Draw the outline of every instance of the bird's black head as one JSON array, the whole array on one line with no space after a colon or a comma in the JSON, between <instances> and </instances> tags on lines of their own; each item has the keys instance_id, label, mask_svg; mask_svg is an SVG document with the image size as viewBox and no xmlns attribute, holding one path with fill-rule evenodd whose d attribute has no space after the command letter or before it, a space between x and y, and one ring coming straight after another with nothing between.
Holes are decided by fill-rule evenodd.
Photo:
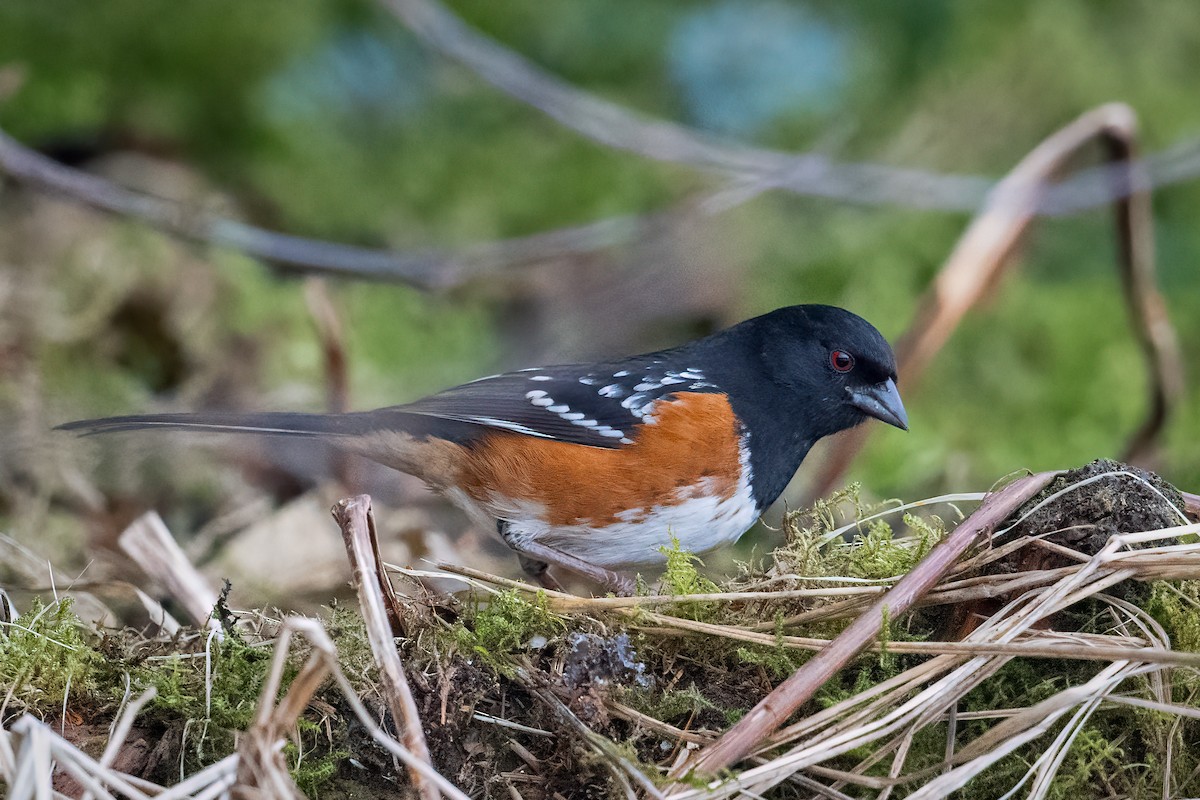
<instances>
[{"instance_id":1,"label":"bird's black head","mask_svg":"<svg viewBox=\"0 0 1200 800\"><path fill-rule=\"evenodd\" d=\"M892 349L877 329L859 316L840 308L821 305L800 305L780 309L754 320L764 369L772 381L803 401L809 412L806 426L814 439L854 426L870 417L907 430L907 415L896 387L896 364Z\"/></svg>"},{"instance_id":2,"label":"bird's black head","mask_svg":"<svg viewBox=\"0 0 1200 800\"><path fill-rule=\"evenodd\" d=\"M761 509L779 497L810 448L820 438L854 426L872 417L907 430L907 416L896 387L896 366L893 351L881 334L865 320L841 308L819 305L801 305L782 308L725 330L709 340L724 374L714 376L723 388L738 386L738 391L729 391L729 399L750 437L753 493Z\"/></svg>"},{"instance_id":3,"label":"bird's black head","mask_svg":"<svg viewBox=\"0 0 1200 800\"><path fill-rule=\"evenodd\" d=\"M896 387L896 362L891 347L879 332L861 317L839 308L821 305L788 306L746 321L672 351L649 356L675 359L700 369L713 391L724 392L748 439L752 494L760 510L779 497L815 441L873 418L907 430L907 415Z\"/></svg>"}]
</instances>

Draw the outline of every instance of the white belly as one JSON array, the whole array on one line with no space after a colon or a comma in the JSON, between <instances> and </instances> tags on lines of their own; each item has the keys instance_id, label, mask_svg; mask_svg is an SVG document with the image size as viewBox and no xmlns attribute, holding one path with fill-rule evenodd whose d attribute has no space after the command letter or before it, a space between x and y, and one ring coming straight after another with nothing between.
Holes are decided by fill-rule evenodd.
<instances>
[{"instance_id":1,"label":"white belly","mask_svg":"<svg viewBox=\"0 0 1200 800\"><path fill-rule=\"evenodd\" d=\"M757 519L759 512L748 492L725 499L713 496L688 499L677 505L655 507L645 514L637 513L635 521L613 523L603 527L529 525L527 531L537 541L597 565L612 569L619 569L630 566L665 563L664 549L671 549L673 535L682 550L698 554L707 552L736 541Z\"/></svg>"},{"instance_id":2,"label":"white belly","mask_svg":"<svg viewBox=\"0 0 1200 800\"><path fill-rule=\"evenodd\" d=\"M645 509L632 509L619 515L619 520L603 525L584 523L569 525L552 525L546 522L544 509L534 503L517 503L493 495L490 502L481 503L456 490L448 493L450 498L480 523L494 528L496 518L508 522L507 533L518 550L522 541L535 541L593 564L615 570L633 566L665 563L663 549L672 547L672 537L678 540L680 549L699 555L735 541L753 525L761 511L754 502L749 482L750 470L746 464L735 493L726 498L690 487L678 493L683 500Z\"/></svg>"}]
</instances>

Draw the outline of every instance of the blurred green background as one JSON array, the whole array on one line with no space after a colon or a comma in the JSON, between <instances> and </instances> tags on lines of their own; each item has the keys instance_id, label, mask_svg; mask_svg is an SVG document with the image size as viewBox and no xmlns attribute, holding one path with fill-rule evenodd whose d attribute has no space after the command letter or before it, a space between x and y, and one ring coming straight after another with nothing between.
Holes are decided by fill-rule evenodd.
<instances>
[{"instance_id":1,"label":"blurred green background","mask_svg":"<svg viewBox=\"0 0 1200 800\"><path fill-rule=\"evenodd\" d=\"M181 198L266 228L340 242L408 250L465 246L608 218L667 210L720 185L712 175L612 150L573 133L426 48L384 9L365 0L108 2L5 0L0 12L0 127L22 142L65 162L155 194ZM1001 176L1042 139L1090 107L1119 99L1137 110L1149 153L1200 137L1200 18L1193 0L1115 3L1081 0L787 2L783 0L503 2L455 0L451 6L467 23L584 90L638 111L747 143L938 172ZM301 278L228 251L180 243L134 222L109 218L46 198L9 180L0 185L0 425L4 425L0 527L42 537L74 496L121 518L118 506L190 508L174 524L195 528L217 513L231 480L195 476L187 456L150 451L133 469L111 441L94 461L77 466L48 427L79 416L202 406L322 408L326 380ZM661 346L784 304L822 301L851 307L893 338L910 323L916 301L970 219L969 213L846 203L774 192L718 216L674 219L636 240L599 252L502 272L438 294L378 283L331 280L329 290L344 327L353 407L389 405L501 368L588 358ZM1023 264L986 306L971 314L908 400L912 432L878 431L851 472L873 496L914 497L946 489L982 489L1012 470L1066 467L1119 452L1144 411L1144 371L1117 285L1110 209L1040 220L1019 256ZM1188 181L1157 190L1154 203L1161 280L1193 375L1200 360L1200 190ZM1200 488L1200 402L1194 385L1165 439L1161 472L1184 488Z\"/></svg>"}]
</instances>

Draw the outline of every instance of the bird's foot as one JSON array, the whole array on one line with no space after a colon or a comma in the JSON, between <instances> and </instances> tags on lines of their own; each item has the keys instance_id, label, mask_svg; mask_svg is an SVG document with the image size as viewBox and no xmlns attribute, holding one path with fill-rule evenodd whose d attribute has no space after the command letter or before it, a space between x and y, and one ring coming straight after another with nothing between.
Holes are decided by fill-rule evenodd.
<instances>
[{"instance_id":1,"label":"bird's foot","mask_svg":"<svg viewBox=\"0 0 1200 800\"><path fill-rule=\"evenodd\" d=\"M549 566L557 566L588 578L601 584L610 591L619 596L632 596L636 591L636 582L627 576L601 566L586 562L576 557L536 542L523 542L518 550L518 555L523 571L546 588L562 592L562 587L549 572ZM508 543L516 549L516 545L512 541Z\"/></svg>"}]
</instances>

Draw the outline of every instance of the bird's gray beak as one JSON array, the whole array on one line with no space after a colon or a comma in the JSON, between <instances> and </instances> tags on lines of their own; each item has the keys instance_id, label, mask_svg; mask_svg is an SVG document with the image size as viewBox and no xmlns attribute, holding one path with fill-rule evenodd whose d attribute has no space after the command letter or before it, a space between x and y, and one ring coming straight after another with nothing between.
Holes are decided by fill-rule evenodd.
<instances>
[{"instance_id":1,"label":"bird's gray beak","mask_svg":"<svg viewBox=\"0 0 1200 800\"><path fill-rule=\"evenodd\" d=\"M908 431L908 417L895 383L891 378L863 389L852 389L847 387L851 404L869 416L904 430Z\"/></svg>"}]
</instances>

